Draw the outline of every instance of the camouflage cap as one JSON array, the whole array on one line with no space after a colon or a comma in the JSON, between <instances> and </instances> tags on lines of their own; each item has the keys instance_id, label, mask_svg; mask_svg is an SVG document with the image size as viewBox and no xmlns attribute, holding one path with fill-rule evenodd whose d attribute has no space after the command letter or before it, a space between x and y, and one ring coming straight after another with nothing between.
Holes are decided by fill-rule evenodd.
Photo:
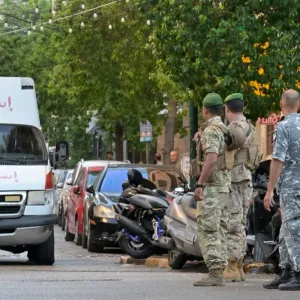
<instances>
[{"instance_id":1,"label":"camouflage cap","mask_svg":"<svg viewBox=\"0 0 300 300\"><path fill-rule=\"evenodd\" d=\"M216 93L210 93L206 95L203 101L203 106L205 107L209 107L223 105L223 103L222 99L220 95Z\"/></svg>"},{"instance_id":2,"label":"camouflage cap","mask_svg":"<svg viewBox=\"0 0 300 300\"><path fill-rule=\"evenodd\" d=\"M240 93L234 93L230 95L228 95L225 99L225 103L232 100L237 100L244 101L243 95Z\"/></svg>"}]
</instances>

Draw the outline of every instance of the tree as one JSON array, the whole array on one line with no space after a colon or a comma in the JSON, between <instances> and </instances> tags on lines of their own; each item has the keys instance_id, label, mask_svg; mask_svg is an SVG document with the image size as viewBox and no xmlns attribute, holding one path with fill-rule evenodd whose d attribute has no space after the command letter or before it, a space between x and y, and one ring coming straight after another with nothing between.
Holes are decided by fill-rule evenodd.
<instances>
[{"instance_id":1,"label":"tree","mask_svg":"<svg viewBox=\"0 0 300 300\"><path fill-rule=\"evenodd\" d=\"M159 58L164 61L166 67L173 76L174 80L190 90L194 101L199 104L207 92L215 91L224 96L233 92L242 92L247 100L247 113L253 119L279 109L278 99L284 88L296 88L299 75L297 69L300 65L300 58L297 52L300 38L299 34L300 24L299 20L300 2L293 0L273 0L251 1L230 0L216 1L209 0L197 1L183 0L179 1L169 0L167 1L135 1L135 3L148 18L154 21L153 30L153 47L157 53ZM258 82L264 95L257 95L254 82ZM242 58L249 57L249 63L243 63Z\"/></svg>"}]
</instances>

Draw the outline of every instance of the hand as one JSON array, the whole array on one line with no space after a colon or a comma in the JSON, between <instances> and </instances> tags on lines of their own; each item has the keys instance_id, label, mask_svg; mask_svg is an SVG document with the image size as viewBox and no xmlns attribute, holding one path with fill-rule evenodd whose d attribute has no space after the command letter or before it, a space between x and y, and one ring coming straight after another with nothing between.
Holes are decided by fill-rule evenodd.
<instances>
[{"instance_id":1,"label":"hand","mask_svg":"<svg viewBox=\"0 0 300 300\"><path fill-rule=\"evenodd\" d=\"M203 188L199 187L195 189L194 194L194 200L197 201L202 201L204 197L203 194Z\"/></svg>"},{"instance_id":2,"label":"hand","mask_svg":"<svg viewBox=\"0 0 300 300\"><path fill-rule=\"evenodd\" d=\"M271 208L269 207L273 207L273 191L271 192L266 191L268 192L265 194L264 201L264 207L267 211L271 211Z\"/></svg>"},{"instance_id":3,"label":"hand","mask_svg":"<svg viewBox=\"0 0 300 300\"><path fill-rule=\"evenodd\" d=\"M196 132L194 136L194 140L197 142L201 137L201 131L200 130Z\"/></svg>"}]
</instances>

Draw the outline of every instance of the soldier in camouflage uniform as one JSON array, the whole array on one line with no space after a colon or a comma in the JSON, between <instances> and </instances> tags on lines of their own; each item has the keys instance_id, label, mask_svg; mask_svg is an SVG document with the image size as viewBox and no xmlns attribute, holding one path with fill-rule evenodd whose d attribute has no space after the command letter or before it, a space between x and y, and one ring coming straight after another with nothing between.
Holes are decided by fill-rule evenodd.
<instances>
[{"instance_id":1,"label":"soldier in camouflage uniform","mask_svg":"<svg viewBox=\"0 0 300 300\"><path fill-rule=\"evenodd\" d=\"M225 167L224 163L225 143L224 134L228 132L228 128L222 123L221 116L223 103L221 98L218 94L210 93L204 98L202 111L203 119L206 121L201 128L203 132L201 136L202 153L204 153L202 168L200 177L196 186L194 197L197 202L197 221L198 225L200 246L204 260L209 270L209 276L201 280L194 283L194 286L221 286L225 285L223 275L223 271L227 263L227 248L226 237L228 226L228 218L229 218L227 206L230 181L230 173Z\"/></svg>"},{"instance_id":2,"label":"soldier in camouflage uniform","mask_svg":"<svg viewBox=\"0 0 300 300\"><path fill-rule=\"evenodd\" d=\"M300 94L294 90L288 90L283 93L281 101L281 106L285 119L278 124L275 138L267 192L265 196L264 203L265 209L269 210L272 205L273 191L277 182L277 191L280 197L282 224L280 232L279 245L281 275L271 282L263 286L268 289L291 290L300 290L300 119L297 113L300 103Z\"/></svg>"},{"instance_id":3,"label":"soldier in camouflage uniform","mask_svg":"<svg viewBox=\"0 0 300 300\"><path fill-rule=\"evenodd\" d=\"M236 282L245 280L245 274L243 270L243 260L246 253L246 230L245 230L250 201L253 193L252 180L252 174L249 168L248 160L250 157L249 153L250 147L253 147L255 143L255 130L252 124L249 123L243 114L244 102L243 95L239 93L235 93L228 96L225 100L225 114L229 124L229 130L235 126L242 128L245 139L245 143L243 147L234 152L232 169L231 170L231 186L229 196L229 211L230 215L229 220L229 225L227 237L228 261L228 265L224 272L224 277L226 281L231 281ZM258 148L256 145L256 155L258 155ZM260 159L256 159L258 165Z\"/></svg>"}]
</instances>

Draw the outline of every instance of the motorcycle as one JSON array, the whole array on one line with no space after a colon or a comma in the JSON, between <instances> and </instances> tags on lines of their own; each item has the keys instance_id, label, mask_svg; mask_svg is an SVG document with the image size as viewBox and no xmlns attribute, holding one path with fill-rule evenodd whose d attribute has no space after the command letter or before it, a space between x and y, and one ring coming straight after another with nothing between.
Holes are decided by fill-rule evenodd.
<instances>
[{"instance_id":1,"label":"motorcycle","mask_svg":"<svg viewBox=\"0 0 300 300\"><path fill-rule=\"evenodd\" d=\"M267 264L270 271L276 273L280 270L278 268L279 260L279 235L281 224L281 215L280 211L279 196L274 189L274 204L270 212L265 210L264 207L263 201L267 188L268 179L269 173L270 161L263 161L254 174L253 182L254 192L253 204L250 207L248 216L247 239L247 245L248 251L256 262L263 262Z\"/></svg>"},{"instance_id":2,"label":"motorcycle","mask_svg":"<svg viewBox=\"0 0 300 300\"><path fill-rule=\"evenodd\" d=\"M119 225L120 230L116 241L124 251L132 257L138 259L147 258L160 249L171 249L175 246L172 238L164 236L165 233L163 219L170 202L173 200L174 196L170 193L157 190L155 185L151 182L143 178L141 173L137 170L132 169L128 173L128 182L123 184L123 191L119 203L113 206L116 213L115 217Z\"/></svg>"}]
</instances>

